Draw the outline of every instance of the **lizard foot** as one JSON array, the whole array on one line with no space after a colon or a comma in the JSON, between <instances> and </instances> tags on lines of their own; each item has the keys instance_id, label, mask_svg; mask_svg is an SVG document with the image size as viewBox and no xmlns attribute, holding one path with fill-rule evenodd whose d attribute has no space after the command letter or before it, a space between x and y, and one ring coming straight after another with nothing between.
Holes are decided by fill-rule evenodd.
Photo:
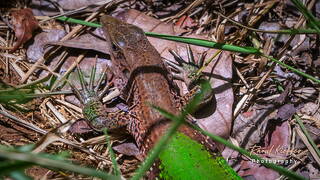
<instances>
[{"instance_id":1,"label":"lizard foot","mask_svg":"<svg viewBox=\"0 0 320 180\"><path fill-rule=\"evenodd\" d=\"M198 81L202 78L202 74L198 70L203 66L205 57L206 57L206 53L202 53L200 57L199 56L199 61L196 62L191 49L189 45L187 47L188 60L186 61L176 52L173 50L169 50L169 51L173 56L175 61L166 60L167 65L168 65L171 70L174 79L180 80L184 82L187 86L189 90L193 89L197 84L198 86Z\"/></svg>"},{"instance_id":2,"label":"lizard foot","mask_svg":"<svg viewBox=\"0 0 320 180\"><path fill-rule=\"evenodd\" d=\"M194 94L200 91L200 85L202 81L207 80L207 79L199 70L203 68L206 55L206 53L202 53L197 62L196 63L191 49L189 45L187 47L188 60L186 62L179 54L172 50L168 51L173 55L176 62L171 61L167 60L166 61L167 64L171 70L173 78L179 80L183 81L186 84L189 91L188 93L184 95L183 100L186 104L194 95ZM198 108L202 107L210 102L214 99L214 94L213 90L212 90L205 94L204 100L203 100L200 104Z\"/></svg>"},{"instance_id":3,"label":"lizard foot","mask_svg":"<svg viewBox=\"0 0 320 180\"><path fill-rule=\"evenodd\" d=\"M97 85L95 87L94 85L96 70L96 63L94 63L94 67L91 69L89 84L84 79L84 75L78 65L77 68L77 75L78 73L81 89L77 89L70 81L69 83L74 93L83 105L82 112L84 117L88 122L92 129L97 130L95 131L100 131L104 128L111 129L109 130L116 129L123 127L128 124L128 119L126 113L121 111L117 112L109 112L106 108L101 101L105 94L109 91L109 99L113 99L119 95L119 93L115 93L115 91L110 88L110 83L107 82L103 88L100 88L106 76L106 71L104 71L98 81Z\"/></svg>"}]
</instances>

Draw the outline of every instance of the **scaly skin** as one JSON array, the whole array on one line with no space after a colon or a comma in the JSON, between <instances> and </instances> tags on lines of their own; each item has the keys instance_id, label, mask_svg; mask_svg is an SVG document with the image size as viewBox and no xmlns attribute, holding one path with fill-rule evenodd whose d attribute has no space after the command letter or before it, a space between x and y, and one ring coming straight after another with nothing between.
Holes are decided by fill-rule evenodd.
<instances>
[{"instance_id":1,"label":"scaly skin","mask_svg":"<svg viewBox=\"0 0 320 180\"><path fill-rule=\"evenodd\" d=\"M172 96L171 82L169 80L169 74L162 61L160 55L147 39L142 30L134 25L128 24L121 21L110 16L103 16L101 20L106 38L108 48L112 50L111 55L112 65L111 69L116 79L115 85L121 89L122 95L127 99L129 105L135 105L133 110L136 114L136 118L132 119L128 122L128 130L134 138L144 158L168 128L170 121L162 116L159 112L149 105L152 104L164 109L173 114L178 114L178 110ZM206 152L209 159L205 161L218 158L213 152L217 150L209 141L208 138L199 133L195 130L184 125L180 127L174 139L178 139L182 137L188 141L172 140L167 149L160 156L160 161L165 161L168 153L174 156L175 150L169 147L184 147L190 143L198 144L198 148L194 152L202 151ZM176 173L169 168L171 165L165 162L161 162L160 169L166 172L161 178L170 178ZM196 162L192 164L190 169L194 168L198 170L200 169L209 174L208 169L213 170L212 167L223 169L227 166L223 165L199 168L195 168L201 162ZM192 154L192 159L197 159L200 154ZM230 174L222 178L232 179ZM183 176L173 178L182 180ZM221 162L216 160L213 164L218 164ZM201 176L201 170L197 173ZM155 178L151 174L149 178ZM185 148L188 155L189 153L187 148ZM193 144L188 147L195 147ZM208 151L204 151L204 149L212 150ZM205 146L197 142L205 144Z\"/></svg>"}]
</instances>

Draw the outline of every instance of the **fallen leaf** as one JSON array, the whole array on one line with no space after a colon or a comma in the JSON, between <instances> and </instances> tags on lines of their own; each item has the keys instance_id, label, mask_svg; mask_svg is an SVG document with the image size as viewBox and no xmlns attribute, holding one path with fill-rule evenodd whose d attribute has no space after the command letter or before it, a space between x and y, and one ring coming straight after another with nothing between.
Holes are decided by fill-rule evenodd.
<instances>
[{"instance_id":1,"label":"fallen leaf","mask_svg":"<svg viewBox=\"0 0 320 180\"><path fill-rule=\"evenodd\" d=\"M276 118L282 121L284 121L289 119L295 114L297 109L294 105L289 103L290 104L286 104L280 107L277 114Z\"/></svg>"},{"instance_id":2,"label":"fallen leaf","mask_svg":"<svg viewBox=\"0 0 320 180\"><path fill-rule=\"evenodd\" d=\"M245 161L241 163L241 169L238 173L241 177L252 176L255 178L253 179L262 180L273 180L279 177L279 174L275 171L271 169L265 167L257 163L256 163L249 161Z\"/></svg>"},{"instance_id":3,"label":"fallen leaf","mask_svg":"<svg viewBox=\"0 0 320 180\"><path fill-rule=\"evenodd\" d=\"M271 123L274 127L267 128L269 129L269 136L268 134L265 138L265 143L266 149L271 149L272 151L267 154L270 157L274 157L278 158L280 157L284 158L291 154L286 154L291 152L289 151L288 151L290 147L290 139L291 135L290 134L290 130L289 126L288 121L286 121L278 125L274 124L276 123Z\"/></svg>"},{"instance_id":4,"label":"fallen leaf","mask_svg":"<svg viewBox=\"0 0 320 180\"><path fill-rule=\"evenodd\" d=\"M39 28L38 22L35 17L34 17L32 12L31 9L27 8L24 9L11 11L11 14L12 18L10 23L12 24L17 40L11 52L13 52L30 39L32 38L33 34L33 32Z\"/></svg>"},{"instance_id":5,"label":"fallen leaf","mask_svg":"<svg viewBox=\"0 0 320 180\"><path fill-rule=\"evenodd\" d=\"M84 12L94 12L101 4L106 2L103 0L61 0L57 1L37 0L32 0L30 6L32 9L34 14L38 16L51 16L56 15L60 13L60 10L69 11L74 10L82 7ZM56 8L58 4L61 9ZM51 3L54 2L55 4Z\"/></svg>"},{"instance_id":6,"label":"fallen leaf","mask_svg":"<svg viewBox=\"0 0 320 180\"><path fill-rule=\"evenodd\" d=\"M104 39L102 38L100 38L98 37L103 35L101 34L95 35L95 31L94 34L85 34L78 37L73 38L73 39L62 41L48 42L48 44L75 48L82 49L94 50L99 52L104 53L108 52L107 48L106 47L106 43ZM97 32L101 30L99 27L96 31Z\"/></svg>"},{"instance_id":7,"label":"fallen leaf","mask_svg":"<svg viewBox=\"0 0 320 180\"><path fill-rule=\"evenodd\" d=\"M82 134L92 132L93 130L90 126L86 120L82 119L81 119L79 120L78 120L70 126L69 130L67 130L71 133L76 134Z\"/></svg>"},{"instance_id":8,"label":"fallen leaf","mask_svg":"<svg viewBox=\"0 0 320 180\"><path fill-rule=\"evenodd\" d=\"M112 148L119 153L129 156L138 156L142 154L139 151L138 147L133 143L124 143L117 145Z\"/></svg>"},{"instance_id":9,"label":"fallen leaf","mask_svg":"<svg viewBox=\"0 0 320 180\"><path fill-rule=\"evenodd\" d=\"M194 20L188 16L184 15L185 16L180 17L176 23L175 26L178 26L180 28L192 28L197 26L198 24L194 22Z\"/></svg>"},{"instance_id":10,"label":"fallen leaf","mask_svg":"<svg viewBox=\"0 0 320 180\"><path fill-rule=\"evenodd\" d=\"M67 34L66 33L64 30L55 29L51 29L53 30L47 30L38 34L35 36L33 44L28 47L27 52L28 61L35 62L44 56L45 50L49 50L53 47L45 47L45 45L49 42L54 42L58 41Z\"/></svg>"}]
</instances>

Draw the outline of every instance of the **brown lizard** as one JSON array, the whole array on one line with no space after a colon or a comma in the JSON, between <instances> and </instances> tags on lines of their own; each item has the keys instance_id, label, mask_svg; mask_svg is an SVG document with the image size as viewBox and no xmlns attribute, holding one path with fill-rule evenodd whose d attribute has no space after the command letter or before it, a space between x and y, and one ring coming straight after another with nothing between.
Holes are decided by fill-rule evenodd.
<instances>
[{"instance_id":1,"label":"brown lizard","mask_svg":"<svg viewBox=\"0 0 320 180\"><path fill-rule=\"evenodd\" d=\"M110 130L126 126L128 131L134 138L143 157L145 157L169 127L171 121L164 117L156 110L151 107L150 104L155 105L173 114L178 114L179 110L173 96L173 85L168 72L159 54L156 50L150 43L141 29L133 25L128 24L110 16L103 16L101 20L106 38L108 48L112 50L110 54L112 62L111 70L114 76L114 85L121 90L121 96L127 100L128 105L134 108L129 112L135 116L126 116L120 113L109 113L99 101L103 93L90 92L93 88L91 84L87 90L84 83L81 83L86 95L76 92L83 102L84 106L83 113L93 129L98 130L105 128ZM231 179L238 179L236 173L229 167L221 156L216 156L217 149L212 141L195 130L186 125L182 125L170 142L177 142L175 143L169 143L160 158L163 172L162 176L170 177L180 175L178 179L189 177L190 173L194 174L196 177L207 178L213 175L217 176L221 179L232 177ZM181 174L174 170L169 170L172 165L170 161L175 158L176 148L181 149L180 146L184 149L178 163L184 162L182 165L190 164L182 168L188 167L190 171ZM148 175L148 179L154 179L158 172L157 167ZM183 156L186 152L188 156Z\"/></svg>"},{"instance_id":2,"label":"brown lizard","mask_svg":"<svg viewBox=\"0 0 320 180\"><path fill-rule=\"evenodd\" d=\"M145 156L167 129L170 121L162 116L159 112L151 107L150 103L164 109L171 113L176 114L178 113L178 109L172 95L172 87L168 72L162 60L160 55L154 47L150 43L142 30L134 25L128 24L110 16L103 16L101 20L106 38L107 45L109 49L112 49L111 55L112 65L111 69L119 82L124 82L118 86L120 87L125 85L121 92L124 94L132 93L133 98L127 97L127 99L133 99L127 103L131 104L137 104L134 110L137 116L137 117L128 122L128 130L133 136L143 155ZM185 126L181 126L180 131L192 138L201 142L207 141L207 138L191 128Z\"/></svg>"}]
</instances>

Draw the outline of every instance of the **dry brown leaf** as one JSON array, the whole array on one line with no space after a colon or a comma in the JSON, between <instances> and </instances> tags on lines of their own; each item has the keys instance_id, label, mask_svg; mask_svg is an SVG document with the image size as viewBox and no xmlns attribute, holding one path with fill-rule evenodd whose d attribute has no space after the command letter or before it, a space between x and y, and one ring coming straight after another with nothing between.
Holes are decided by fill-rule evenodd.
<instances>
[{"instance_id":1,"label":"dry brown leaf","mask_svg":"<svg viewBox=\"0 0 320 180\"><path fill-rule=\"evenodd\" d=\"M33 32L39 28L38 22L35 17L34 17L31 9L27 8L24 9L11 11L11 14L12 18L10 23L12 24L17 40L11 52L13 52L30 39L32 38L33 34Z\"/></svg>"},{"instance_id":2,"label":"dry brown leaf","mask_svg":"<svg viewBox=\"0 0 320 180\"><path fill-rule=\"evenodd\" d=\"M99 52L104 53L108 52L107 48L106 47L106 43L104 39L100 38L95 35L89 34L85 34L80 36L69 40L64 41L52 42L48 42L48 44L75 48L82 49L94 50ZM93 42L95 43L92 43Z\"/></svg>"},{"instance_id":3,"label":"dry brown leaf","mask_svg":"<svg viewBox=\"0 0 320 180\"><path fill-rule=\"evenodd\" d=\"M56 42L66 35L66 33L64 30L54 29L50 29L52 30L47 30L38 34L34 37L34 41L33 44L28 47L27 52L27 56L29 61L34 62L38 61L44 55L45 51L51 49L50 47L45 47L45 45L49 42Z\"/></svg>"},{"instance_id":4,"label":"dry brown leaf","mask_svg":"<svg viewBox=\"0 0 320 180\"><path fill-rule=\"evenodd\" d=\"M192 28L197 26L198 25L193 19L188 16L184 15L185 16L180 17L176 23L175 22L175 26L178 26L180 28Z\"/></svg>"}]
</instances>

